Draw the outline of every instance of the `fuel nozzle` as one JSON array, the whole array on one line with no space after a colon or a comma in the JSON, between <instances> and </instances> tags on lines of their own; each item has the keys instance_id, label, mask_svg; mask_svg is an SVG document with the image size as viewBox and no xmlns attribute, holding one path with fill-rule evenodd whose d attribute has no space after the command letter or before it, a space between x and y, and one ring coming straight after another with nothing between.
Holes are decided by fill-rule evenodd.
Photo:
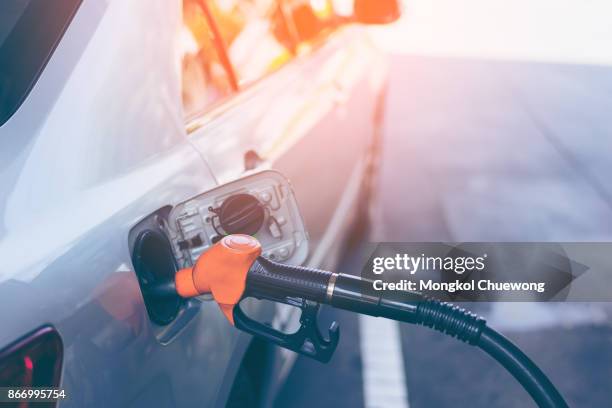
<instances>
[{"instance_id":1,"label":"fuel nozzle","mask_svg":"<svg viewBox=\"0 0 612 408\"><path fill-rule=\"evenodd\" d=\"M176 292L183 297L188 298L205 294L211 294L229 321L234 325L233 309L240 301L244 295L247 275L253 263L261 254L261 244L254 238L247 235L227 235L200 256L193 267L179 270L175 278Z\"/></svg>"},{"instance_id":2,"label":"fuel nozzle","mask_svg":"<svg viewBox=\"0 0 612 408\"><path fill-rule=\"evenodd\" d=\"M227 235L202 254L193 267L180 270L175 277L176 293L187 298L205 294L211 294L227 318L235 327L272 343L323 362L329 361L337 346L339 339L339 326L333 322L326 337L318 329L317 318L320 304L328 304L336 308L428 327L480 348L497 360L517 379L540 407L568 407L563 398L543 372L519 349L510 341L486 325L485 320L472 313L452 304L433 299L416 292L387 292L373 290L372 281L356 276L278 263L261 256L261 246L255 238L247 235ZM296 332L289 334L279 331L268 325L249 318L241 309L240 302L248 297L284 303L301 308L300 327Z\"/></svg>"},{"instance_id":3,"label":"fuel nozzle","mask_svg":"<svg viewBox=\"0 0 612 408\"><path fill-rule=\"evenodd\" d=\"M324 362L329 361L337 345L339 338L339 328L335 322L329 327L329 334L325 337L318 331L317 318L320 303L325 301L331 273L317 270L276 263L261 256L261 246L257 240L249 235L227 235L201 255L194 267L182 269L176 274L175 281L176 292L183 297L188 298L204 294L211 294L231 324L244 331L286 348ZM270 300L291 305L301 309L300 328L294 333L288 334L274 329L268 325L249 318L242 310L239 305L242 300L249 297Z\"/></svg>"}]
</instances>

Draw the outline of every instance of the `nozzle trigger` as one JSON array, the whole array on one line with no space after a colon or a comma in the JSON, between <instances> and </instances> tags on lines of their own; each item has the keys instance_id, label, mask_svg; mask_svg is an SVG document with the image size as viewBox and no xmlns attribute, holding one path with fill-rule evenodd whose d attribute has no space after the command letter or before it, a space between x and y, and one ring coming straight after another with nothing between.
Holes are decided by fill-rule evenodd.
<instances>
[{"instance_id":1,"label":"nozzle trigger","mask_svg":"<svg viewBox=\"0 0 612 408\"><path fill-rule=\"evenodd\" d=\"M300 319L300 327L295 333L287 334L275 329L270 326L254 320L248 317L242 310L239 304L234 307L233 315L235 327L248 333L300 354L304 355L325 363L330 360L338 344L340 334L338 325L335 321L330 325L327 339L320 333L318 328L317 319L319 308L319 303L307 300L301 299L301 304L297 305L302 311ZM292 305L296 306L293 302Z\"/></svg>"}]
</instances>

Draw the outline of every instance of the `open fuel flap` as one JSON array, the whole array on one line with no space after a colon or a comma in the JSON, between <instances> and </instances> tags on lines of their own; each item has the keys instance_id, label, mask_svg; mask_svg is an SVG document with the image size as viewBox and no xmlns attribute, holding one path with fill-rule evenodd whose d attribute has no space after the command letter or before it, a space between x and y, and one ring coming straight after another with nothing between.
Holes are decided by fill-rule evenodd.
<instances>
[{"instance_id":1,"label":"open fuel flap","mask_svg":"<svg viewBox=\"0 0 612 408\"><path fill-rule=\"evenodd\" d=\"M168 223L168 232L177 261L181 267L192 266L201 254L225 235L234 234L243 234L255 236L262 245L264 256L272 260L299 265L306 260L308 253L308 238L293 191L287 179L276 171L267 170L234 181L192 198L176 206L170 211Z\"/></svg>"},{"instance_id":2,"label":"open fuel flap","mask_svg":"<svg viewBox=\"0 0 612 408\"><path fill-rule=\"evenodd\" d=\"M161 343L169 343L197 313L202 301L208 299L208 295L186 300L176 295L170 296L152 289L173 283L175 274L179 269L192 266L201 254L227 234L245 234L253 236L261 243L264 257L275 261L297 265L304 264L308 254L308 236L290 183L281 173L269 170L251 174L198 195L174 206L166 206L141 220L130 232L129 242L135 271L137 275L149 317L155 325L156 336Z\"/></svg>"}]
</instances>

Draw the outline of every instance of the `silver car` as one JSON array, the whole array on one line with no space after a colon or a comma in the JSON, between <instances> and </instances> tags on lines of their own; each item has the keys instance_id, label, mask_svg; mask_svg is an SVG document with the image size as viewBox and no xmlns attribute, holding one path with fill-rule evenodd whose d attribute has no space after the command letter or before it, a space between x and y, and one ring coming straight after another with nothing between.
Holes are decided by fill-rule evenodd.
<instances>
[{"instance_id":1,"label":"silver car","mask_svg":"<svg viewBox=\"0 0 612 408\"><path fill-rule=\"evenodd\" d=\"M357 1L352 9L328 1L222 0L3 0L0 4L0 310L0 385L60 387L66 395L58 405L71 407L148 406L212 406L269 404L290 368L293 355L255 340L231 326L214 303L203 299L166 305L170 313L147 310L134 264L136 233L182 202L261 169L275 168L291 181L310 238L306 265L333 268L355 218L364 222L385 95L386 62L357 21L376 23L394 19L383 13L376 19L376 1ZM167 265L174 273L177 262L162 229L148 249L155 268ZM291 319L263 305L258 312L271 319Z\"/></svg>"}]
</instances>

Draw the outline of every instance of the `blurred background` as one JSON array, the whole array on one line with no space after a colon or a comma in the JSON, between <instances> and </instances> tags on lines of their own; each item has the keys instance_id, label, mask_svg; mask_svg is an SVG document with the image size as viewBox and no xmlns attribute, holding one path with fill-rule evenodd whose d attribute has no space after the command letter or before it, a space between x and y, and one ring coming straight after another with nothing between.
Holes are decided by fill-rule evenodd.
<instances>
[{"instance_id":1,"label":"blurred background","mask_svg":"<svg viewBox=\"0 0 612 408\"><path fill-rule=\"evenodd\" d=\"M612 3L605 0L406 0L402 20L389 27L371 28L373 37L390 55L391 69L383 148L374 222L367 236L347 251L342 270L360 269L364 254L360 251L368 241L610 241L612 237L612 91L612 23ZM317 394L317 406L416 407L533 407L528 395L493 361L479 351L422 328L364 318L327 310L325 318L339 320L343 331L338 352L328 367L300 357L276 405L309 408ZM518 343L556 383L572 407L607 407L612 399L612 307L606 303L575 303L553 304L515 303L472 306L485 316L491 325Z\"/></svg>"}]
</instances>

